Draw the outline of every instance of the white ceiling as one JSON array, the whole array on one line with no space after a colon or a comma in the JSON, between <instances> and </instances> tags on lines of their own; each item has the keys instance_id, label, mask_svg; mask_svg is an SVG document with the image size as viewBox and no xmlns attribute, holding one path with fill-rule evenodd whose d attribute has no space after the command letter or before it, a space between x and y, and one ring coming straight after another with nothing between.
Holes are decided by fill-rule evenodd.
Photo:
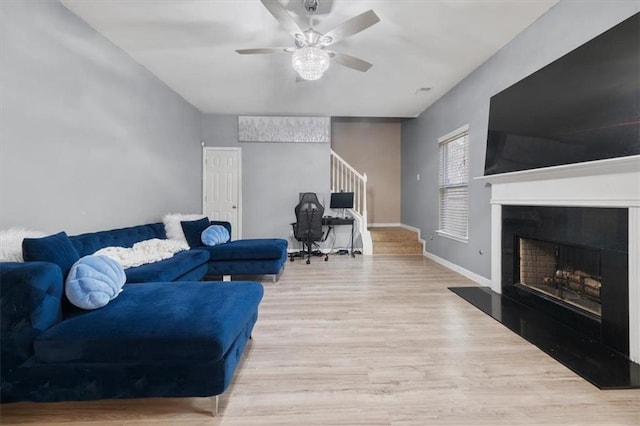
<instances>
[{"instance_id":1,"label":"white ceiling","mask_svg":"<svg viewBox=\"0 0 640 426\"><path fill-rule=\"evenodd\" d=\"M320 0L320 10L314 17L314 28L323 34L351 18L372 8L382 22L332 46L335 51L352 55L374 64L365 74L334 63L319 81L297 83L289 54L265 55L238 55L234 49L293 46L293 39L258 0L62 0L63 4L139 62L203 113L230 114L357 116L366 117L415 117L559 1L557 0L376 0ZM309 26L301 0L281 0L303 29ZM423 87L432 88L427 92L416 92Z\"/></svg>"}]
</instances>

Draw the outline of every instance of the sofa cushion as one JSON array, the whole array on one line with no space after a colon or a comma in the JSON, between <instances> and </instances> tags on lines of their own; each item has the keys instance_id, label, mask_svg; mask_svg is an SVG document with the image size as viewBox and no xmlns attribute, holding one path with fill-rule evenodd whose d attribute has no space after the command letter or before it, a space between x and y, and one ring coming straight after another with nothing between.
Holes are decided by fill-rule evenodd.
<instances>
[{"instance_id":1,"label":"sofa cushion","mask_svg":"<svg viewBox=\"0 0 640 426\"><path fill-rule=\"evenodd\" d=\"M219 225L211 225L202 232L201 236L201 240L204 245L209 246L213 246L225 243L230 240L230 235L225 226Z\"/></svg>"},{"instance_id":2,"label":"sofa cushion","mask_svg":"<svg viewBox=\"0 0 640 426\"><path fill-rule=\"evenodd\" d=\"M79 260L79 255L66 233L64 231L59 233L45 237L39 238L25 238L22 243L24 261L41 261L55 263L61 268L63 277L66 277L73 264Z\"/></svg>"},{"instance_id":3,"label":"sofa cushion","mask_svg":"<svg viewBox=\"0 0 640 426\"><path fill-rule=\"evenodd\" d=\"M171 258L156 262L126 269L127 283L143 283L154 282L173 281L195 268L206 263L209 259L209 253L204 250L196 249L198 250L190 250L177 253Z\"/></svg>"},{"instance_id":4,"label":"sofa cushion","mask_svg":"<svg viewBox=\"0 0 640 426\"><path fill-rule=\"evenodd\" d=\"M167 238L170 239L174 239L186 242L186 239L181 225L181 221L191 221L203 218L205 217L205 215L199 214L190 214L172 213L164 216L163 219L163 225L165 229Z\"/></svg>"},{"instance_id":5,"label":"sofa cushion","mask_svg":"<svg viewBox=\"0 0 640 426\"><path fill-rule=\"evenodd\" d=\"M65 293L68 299L73 305L82 309L96 309L105 306L119 294L126 280L126 276L122 267L117 261L105 256L100 256L90 255L81 258L73 265L65 282Z\"/></svg>"},{"instance_id":6,"label":"sofa cushion","mask_svg":"<svg viewBox=\"0 0 640 426\"><path fill-rule=\"evenodd\" d=\"M176 283L151 283L143 285L125 285L122 294L102 309L86 312L66 319L39 336L34 345L36 361L46 363L108 362L202 360L221 359L249 323L255 320L259 303L263 295L263 286L256 282L180 282Z\"/></svg>"},{"instance_id":7,"label":"sofa cushion","mask_svg":"<svg viewBox=\"0 0 640 426\"><path fill-rule=\"evenodd\" d=\"M203 246L203 243L201 239L201 234L211 225L207 217L200 219L192 221L181 221L181 225L187 242L191 248L195 248Z\"/></svg>"},{"instance_id":8,"label":"sofa cushion","mask_svg":"<svg viewBox=\"0 0 640 426\"><path fill-rule=\"evenodd\" d=\"M210 247L204 246L198 249L207 250L211 256L211 261L238 260L252 260L275 259L281 258L286 251L288 243L283 239L242 239Z\"/></svg>"},{"instance_id":9,"label":"sofa cushion","mask_svg":"<svg viewBox=\"0 0 640 426\"><path fill-rule=\"evenodd\" d=\"M166 238L164 227L162 223L147 224L123 228L87 233L69 237L80 256L90 255L103 248L115 246L120 247L131 247L138 242L155 238L162 239Z\"/></svg>"}]
</instances>

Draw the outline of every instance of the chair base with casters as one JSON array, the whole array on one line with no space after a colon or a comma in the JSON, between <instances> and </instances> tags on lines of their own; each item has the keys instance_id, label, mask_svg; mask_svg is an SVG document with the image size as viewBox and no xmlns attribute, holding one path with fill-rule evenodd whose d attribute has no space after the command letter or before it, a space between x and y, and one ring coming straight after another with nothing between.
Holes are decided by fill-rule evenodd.
<instances>
[{"instance_id":1,"label":"chair base with casters","mask_svg":"<svg viewBox=\"0 0 640 426\"><path fill-rule=\"evenodd\" d=\"M324 261L328 261L329 253L322 253L317 244L314 241L312 244L313 249L309 249L309 247L304 244L306 247L296 252L289 253L289 259L292 263L296 258L306 258L306 264L310 264L310 260L311 256L324 256Z\"/></svg>"}]
</instances>

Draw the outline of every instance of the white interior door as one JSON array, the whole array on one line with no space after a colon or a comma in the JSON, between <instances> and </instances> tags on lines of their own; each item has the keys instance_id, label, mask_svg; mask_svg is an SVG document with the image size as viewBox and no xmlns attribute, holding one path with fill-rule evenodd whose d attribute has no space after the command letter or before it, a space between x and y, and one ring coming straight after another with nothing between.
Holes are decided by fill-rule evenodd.
<instances>
[{"instance_id":1,"label":"white interior door","mask_svg":"<svg viewBox=\"0 0 640 426\"><path fill-rule=\"evenodd\" d=\"M203 200L204 212L210 220L230 221L232 228L232 240L241 238L242 233L241 224L241 152L240 148L217 148L205 147L203 158Z\"/></svg>"}]
</instances>

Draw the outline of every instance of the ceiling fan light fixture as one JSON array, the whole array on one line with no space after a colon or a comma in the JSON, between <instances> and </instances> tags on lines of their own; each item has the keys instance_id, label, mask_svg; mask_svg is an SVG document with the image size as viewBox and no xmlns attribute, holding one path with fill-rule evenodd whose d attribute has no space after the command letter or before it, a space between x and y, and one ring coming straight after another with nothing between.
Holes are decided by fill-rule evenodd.
<instances>
[{"instance_id":1,"label":"ceiling fan light fixture","mask_svg":"<svg viewBox=\"0 0 640 426\"><path fill-rule=\"evenodd\" d=\"M330 58L329 53L323 49L313 46L306 46L294 51L292 58L292 65L295 71L299 74L302 79L309 80L316 80L322 77L323 73L329 68Z\"/></svg>"}]
</instances>

